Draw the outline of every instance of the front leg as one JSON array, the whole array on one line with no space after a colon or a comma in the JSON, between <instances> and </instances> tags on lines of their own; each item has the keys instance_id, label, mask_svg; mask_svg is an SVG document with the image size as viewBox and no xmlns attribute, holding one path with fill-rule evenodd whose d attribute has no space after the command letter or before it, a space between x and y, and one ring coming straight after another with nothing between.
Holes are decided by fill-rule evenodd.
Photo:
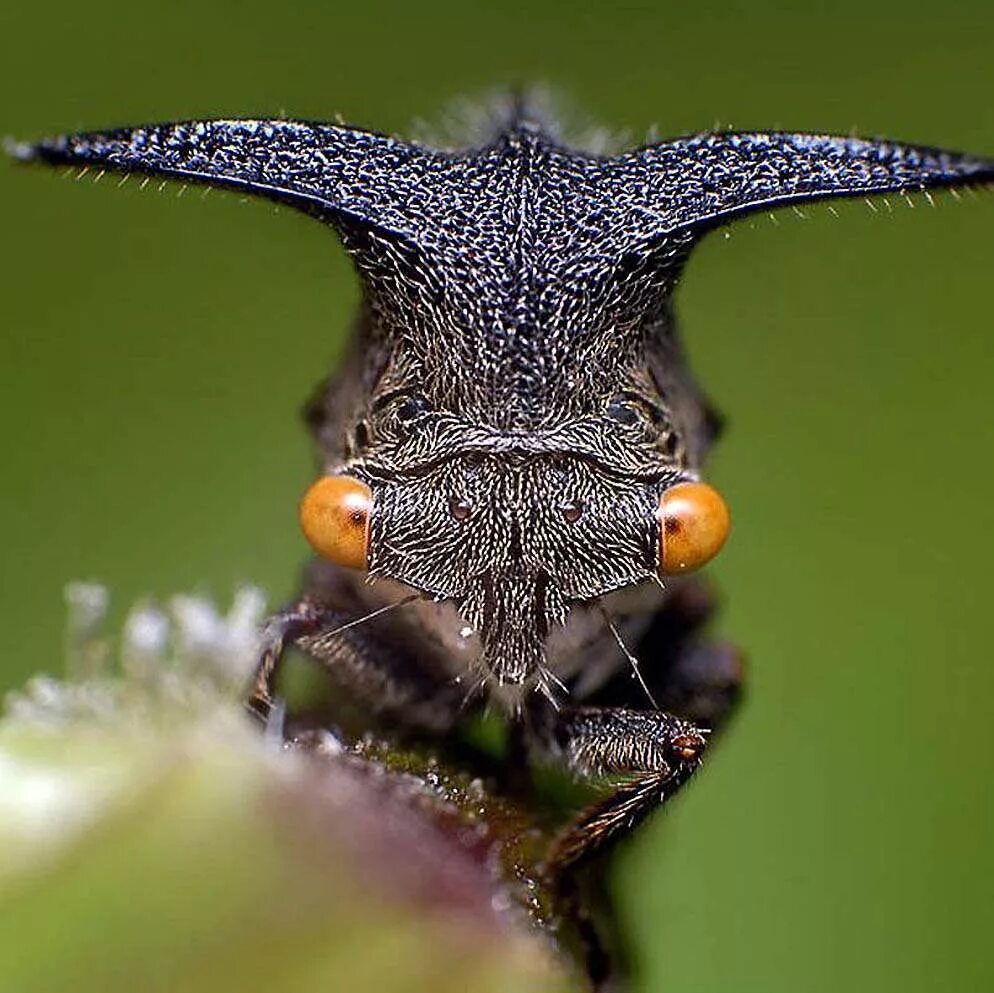
<instances>
[{"instance_id":1,"label":"front leg","mask_svg":"<svg viewBox=\"0 0 994 993\"><path fill-rule=\"evenodd\" d=\"M317 566L308 572L307 592L291 606L272 617L264 628L261 649L246 706L265 721L273 708L274 689L285 652L294 648L323 666L356 703L375 714L386 717L394 727L435 731L447 730L460 716L466 701L465 690L454 683L431 655L431 648L419 636L418 620L405 610L417 595L374 601L365 587L352 585L336 571Z\"/></svg>"},{"instance_id":2,"label":"front leg","mask_svg":"<svg viewBox=\"0 0 994 993\"><path fill-rule=\"evenodd\" d=\"M264 722L268 722L274 706L274 688L287 646L306 632L317 630L320 626L323 612L308 598L304 598L267 620L262 632L260 650L246 706L250 712Z\"/></svg>"},{"instance_id":3,"label":"front leg","mask_svg":"<svg viewBox=\"0 0 994 993\"><path fill-rule=\"evenodd\" d=\"M699 767L706 744L705 733L692 724L664 712L592 707L567 709L550 716L544 735L547 745L578 775L601 778L623 777L608 795L583 811L553 839L546 862L552 876L561 876L564 870L601 852L627 834L684 785Z\"/></svg>"}]
</instances>

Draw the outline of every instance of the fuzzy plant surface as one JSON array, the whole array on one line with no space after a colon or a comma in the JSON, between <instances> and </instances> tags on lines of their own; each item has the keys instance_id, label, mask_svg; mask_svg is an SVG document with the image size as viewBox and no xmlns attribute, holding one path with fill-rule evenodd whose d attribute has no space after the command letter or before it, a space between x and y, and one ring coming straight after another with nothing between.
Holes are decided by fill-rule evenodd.
<instances>
[{"instance_id":1,"label":"fuzzy plant surface","mask_svg":"<svg viewBox=\"0 0 994 993\"><path fill-rule=\"evenodd\" d=\"M240 706L265 602L257 590L240 590L225 615L200 597L177 597L165 607L137 605L115 639L106 635L107 592L97 585L69 587L68 675L63 679L40 676L6 700L0 736L0 989L23 993L169 991L173 993L356 991L507 991L552 993L585 987L555 936L556 926L534 868L542 832L510 805L491 795L485 784L420 751L398 749L367 735L351 742L322 729L285 741L281 729L259 729Z\"/></svg>"}]
</instances>

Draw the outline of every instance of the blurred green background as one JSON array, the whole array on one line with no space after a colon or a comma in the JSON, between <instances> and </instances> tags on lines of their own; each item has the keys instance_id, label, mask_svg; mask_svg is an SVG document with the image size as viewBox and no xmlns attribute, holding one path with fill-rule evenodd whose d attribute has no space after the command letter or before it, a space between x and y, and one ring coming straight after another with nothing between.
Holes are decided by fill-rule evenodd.
<instances>
[{"instance_id":1,"label":"blurred green background","mask_svg":"<svg viewBox=\"0 0 994 993\"><path fill-rule=\"evenodd\" d=\"M994 683L989 627L994 547L994 359L990 323L994 196L871 211L861 202L741 225L697 251L678 303L699 374L731 421L712 471L735 510L736 534L713 571L728 599L720 626L750 657L749 699L739 721L685 800L646 829L618 863L622 907L642 955L645 991L989 990L992 986ZM69 578L108 582L121 608L139 595L199 589L225 596L238 581L262 583L277 601L290 592L305 549L293 512L313 462L296 410L338 350L357 295L348 263L329 232L303 217L231 196L145 192L0 165L2 307L0 403L4 480L0 493L0 608L4 639L0 685L11 688L61 658L61 588ZM449 98L516 81L548 82L600 122L640 134L655 123L665 135L722 124L876 134L994 154L994 19L989 2L748 4L563 5L542 0L496 8L467 4L173 3L166 6L50 3L0 9L0 132L27 138L76 128L200 116L268 115L331 118L390 131L437 113Z\"/></svg>"}]
</instances>

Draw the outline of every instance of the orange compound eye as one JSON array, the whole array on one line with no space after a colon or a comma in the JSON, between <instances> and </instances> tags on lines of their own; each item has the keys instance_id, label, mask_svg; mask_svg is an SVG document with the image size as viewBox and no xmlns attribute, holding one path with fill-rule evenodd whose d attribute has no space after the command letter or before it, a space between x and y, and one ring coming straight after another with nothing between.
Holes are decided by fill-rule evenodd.
<instances>
[{"instance_id":1,"label":"orange compound eye","mask_svg":"<svg viewBox=\"0 0 994 993\"><path fill-rule=\"evenodd\" d=\"M299 506L299 521L305 537L318 554L336 564L363 570L367 567L369 532L372 508L372 493L365 484L350 476L326 476L313 483L305 494Z\"/></svg>"},{"instance_id":2,"label":"orange compound eye","mask_svg":"<svg viewBox=\"0 0 994 993\"><path fill-rule=\"evenodd\" d=\"M660 573L672 575L692 571L702 566L716 555L726 540L730 527L730 515L726 503L715 489L704 483L689 482L674 485L662 494L657 512L660 525L659 567Z\"/></svg>"}]
</instances>

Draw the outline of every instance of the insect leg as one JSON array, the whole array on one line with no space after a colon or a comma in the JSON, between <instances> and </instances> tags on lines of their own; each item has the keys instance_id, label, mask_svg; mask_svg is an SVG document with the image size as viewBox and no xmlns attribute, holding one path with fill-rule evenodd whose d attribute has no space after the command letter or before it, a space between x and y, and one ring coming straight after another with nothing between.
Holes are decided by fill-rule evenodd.
<instances>
[{"instance_id":1,"label":"insect leg","mask_svg":"<svg viewBox=\"0 0 994 993\"><path fill-rule=\"evenodd\" d=\"M620 780L605 797L585 809L555 837L546 860L551 874L560 875L562 870L605 850L608 846L630 832L655 809L675 794L696 772L706 745L705 734L694 725L661 711L638 711L619 708L568 708L546 716L546 727L540 731L548 749L561 758L572 771L582 776Z\"/></svg>"},{"instance_id":2,"label":"insect leg","mask_svg":"<svg viewBox=\"0 0 994 993\"><path fill-rule=\"evenodd\" d=\"M305 631L317 628L321 623L324 613L308 598L303 598L288 608L269 618L263 628L260 651L246 705L250 711L264 721L268 719L274 706L273 689L287 646Z\"/></svg>"},{"instance_id":3,"label":"insect leg","mask_svg":"<svg viewBox=\"0 0 994 993\"><path fill-rule=\"evenodd\" d=\"M450 727L459 716L466 692L435 664L429 651L412 632L410 615L404 615L405 605L411 598L398 597L397 601L371 601L368 591L339 578L344 571L328 569L321 565L309 569L305 583L306 593L298 601L269 620L263 632L263 643L248 701L249 710L265 719L272 708L274 686L285 651L295 648L322 665L357 703L403 727L437 731Z\"/></svg>"}]
</instances>

